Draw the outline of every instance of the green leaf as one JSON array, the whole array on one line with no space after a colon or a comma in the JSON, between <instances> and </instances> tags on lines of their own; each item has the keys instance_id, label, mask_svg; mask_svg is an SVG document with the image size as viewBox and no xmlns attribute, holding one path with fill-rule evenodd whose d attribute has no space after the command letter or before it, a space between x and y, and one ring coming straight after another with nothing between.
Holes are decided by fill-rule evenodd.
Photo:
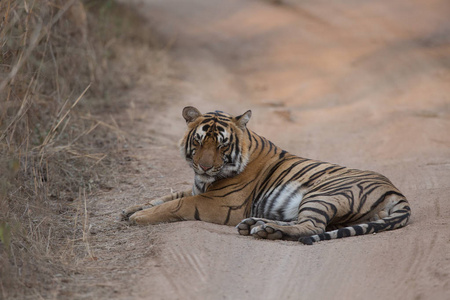
<instances>
[{"instance_id":1,"label":"green leaf","mask_svg":"<svg viewBox=\"0 0 450 300\"><path fill-rule=\"evenodd\" d=\"M11 230L10 226L6 223L4 222L0 222L0 242L5 245L6 249L9 249L10 242Z\"/></svg>"}]
</instances>

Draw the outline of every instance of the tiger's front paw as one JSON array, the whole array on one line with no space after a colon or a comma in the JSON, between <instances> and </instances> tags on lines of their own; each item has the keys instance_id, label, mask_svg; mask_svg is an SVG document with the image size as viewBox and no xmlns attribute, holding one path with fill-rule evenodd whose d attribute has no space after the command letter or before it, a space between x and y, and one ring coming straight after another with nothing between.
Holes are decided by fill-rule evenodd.
<instances>
[{"instance_id":1,"label":"tiger's front paw","mask_svg":"<svg viewBox=\"0 0 450 300\"><path fill-rule=\"evenodd\" d=\"M128 220L130 224L135 225L144 224L145 222L144 223L145 216L143 215L141 210L140 210L135 213L134 212L131 216L130 215Z\"/></svg>"},{"instance_id":2,"label":"tiger's front paw","mask_svg":"<svg viewBox=\"0 0 450 300\"><path fill-rule=\"evenodd\" d=\"M250 233L253 237L258 238L274 240L282 239L283 235L282 231L280 229L276 228L276 224L270 225L272 224L261 224L263 225L255 226L251 229Z\"/></svg>"},{"instance_id":3,"label":"tiger's front paw","mask_svg":"<svg viewBox=\"0 0 450 300\"><path fill-rule=\"evenodd\" d=\"M236 227L240 235L250 235L251 233L251 231L254 227L266 224L267 223L263 220L258 218L249 218L242 220Z\"/></svg>"},{"instance_id":4,"label":"tiger's front paw","mask_svg":"<svg viewBox=\"0 0 450 300\"><path fill-rule=\"evenodd\" d=\"M165 221L171 221L169 220L161 219L161 215L156 214L152 211L151 207L150 209L146 209L138 211L133 214L129 217L129 223L133 225L149 225L158 224Z\"/></svg>"},{"instance_id":5,"label":"tiger's front paw","mask_svg":"<svg viewBox=\"0 0 450 300\"><path fill-rule=\"evenodd\" d=\"M124 221L129 221L130 217L131 216L136 212L144 209L143 208L141 205L136 205L138 206L132 206L127 208L122 211L121 216L121 220Z\"/></svg>"}]
</instances>

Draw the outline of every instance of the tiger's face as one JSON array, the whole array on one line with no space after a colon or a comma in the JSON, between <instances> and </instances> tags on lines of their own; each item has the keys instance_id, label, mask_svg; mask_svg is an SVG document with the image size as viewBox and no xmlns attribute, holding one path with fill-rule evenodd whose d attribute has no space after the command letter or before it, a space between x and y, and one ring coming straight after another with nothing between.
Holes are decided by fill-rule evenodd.
<instances>
[{"instance_id":1,"label":"tiger's face","mask_svg":"<svg viewBox=\"0 0 450 300\"><path fill-rule=\"evenodd\" d=\"M248 160L248 153L244 136L246 129L246 125L251 115L251 110L237 117L218 111L209 113L202 115L195 107L186 107L183 111L183 115L189 128L180 143L181 152L196 174L203 178L207 181L234 176L242 172Z\"/></svg>"}]
</instances>

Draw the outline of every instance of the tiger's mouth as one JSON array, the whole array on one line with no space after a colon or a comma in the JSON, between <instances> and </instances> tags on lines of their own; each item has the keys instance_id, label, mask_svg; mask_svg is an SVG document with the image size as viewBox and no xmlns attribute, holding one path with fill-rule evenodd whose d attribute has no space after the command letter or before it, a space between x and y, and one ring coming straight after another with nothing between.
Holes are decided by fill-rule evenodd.
<instances>
[{"instance_id":1,"label":"tiger's mouth","mask_svg":"<svg viewBox=\"0 0 450 300\"><path fill-rule=\"evenodd\" d=\"M224 164L219 167L215 168L212 170L204 171L199 168L198 169L193 166L194 171L197 175L202 177L207 181L214 180L214 181L219 179L232 177L237 175L240 173L239 170L238 165L234 163L229 163L231 164Z\"/></svg>"},{"instance_id":2,"label":"tiger's mouth","mask_svg":"<svg viewBox=\"0 0 450 300\"><path fill-rule=\"evenodd\" d=\"M217 177L220 173L223 168L223 164L222 166L216 167L212 167L212 168L205 171L199 166L193 167L194 171L196 174L204 176Z\"/></svg>"}]
</instances>

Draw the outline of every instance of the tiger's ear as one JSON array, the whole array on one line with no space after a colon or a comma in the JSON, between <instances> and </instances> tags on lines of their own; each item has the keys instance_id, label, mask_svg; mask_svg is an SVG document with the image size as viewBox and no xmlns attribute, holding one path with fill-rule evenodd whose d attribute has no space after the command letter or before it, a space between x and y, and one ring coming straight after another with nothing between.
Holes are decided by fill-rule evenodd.
<instances>
[{"instance_id":1,"label":"tiger's ear","mask_svg":"<svg viewBox=\"0 0 450 300\"><path fill-rule=\"evenodd\" d=\"M235 117L235 122L239 128L244 129L246 128L246 125L250 119L252 114L251 110L248 110L243 114L239 116Z\"/></svg>"},{"instance_id":2,"label":"tiger's ear","mask_svg":"<svg viewBox=\"0 0 450 300\"><path fill-rule=\"evenodd\" d=\"M198 117L202 115L199 110L194 107L190 106L188 106L184 108L182 114L187 123L190 123L195 121Z\"/></svg>"}]
</instances>

